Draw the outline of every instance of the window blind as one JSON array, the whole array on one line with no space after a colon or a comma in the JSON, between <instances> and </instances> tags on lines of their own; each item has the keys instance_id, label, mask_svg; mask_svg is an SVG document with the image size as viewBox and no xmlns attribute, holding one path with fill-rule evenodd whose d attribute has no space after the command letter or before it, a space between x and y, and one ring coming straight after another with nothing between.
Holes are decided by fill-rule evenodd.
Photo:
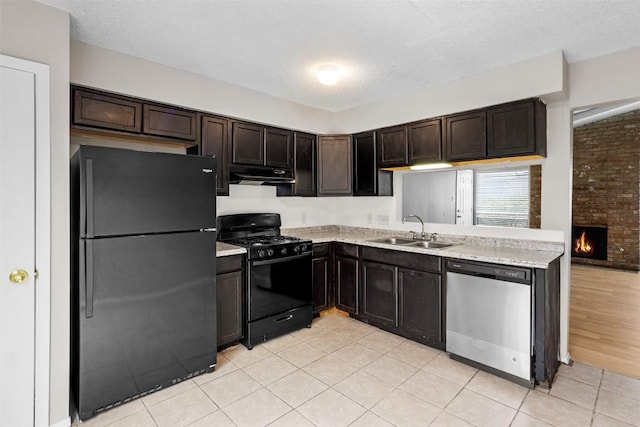
<instances>
[{"instance_id":1,"label":"window blind","mask_svg":"<svg viewBox=\"0 0 640 427\"><path fill-rule=\"evenodd\" d=\"M480 225L527 228L529 224L529 167L495 170L479 170L475 172L475 224Z\"/></svg>"}]
</instances>

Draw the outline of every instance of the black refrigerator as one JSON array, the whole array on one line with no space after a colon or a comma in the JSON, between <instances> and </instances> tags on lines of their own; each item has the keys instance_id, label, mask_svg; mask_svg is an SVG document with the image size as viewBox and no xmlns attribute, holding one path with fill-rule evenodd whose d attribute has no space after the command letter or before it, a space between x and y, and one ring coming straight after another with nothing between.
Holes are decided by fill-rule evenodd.
<instances>
[{"instance_id":1,"label":"black refrigerator","mask_svg":"<svg viewBox=\"0 0 640 427\"><path fill-rule=\"evenodd\" d=\"M72 389L80 420L84 420L102 411L216 368L216 288L215 278L216 212L216 159L209 157L156 153L88 146L82 146L71 160L71 201L72 293L71 297Z\"/></svg>"}]
</instances>

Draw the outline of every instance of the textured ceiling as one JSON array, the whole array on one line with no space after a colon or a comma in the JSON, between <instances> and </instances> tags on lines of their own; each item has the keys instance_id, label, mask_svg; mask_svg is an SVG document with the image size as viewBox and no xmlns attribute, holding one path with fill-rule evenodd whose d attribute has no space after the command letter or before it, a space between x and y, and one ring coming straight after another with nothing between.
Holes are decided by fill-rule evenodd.
<instances>
[{"instance_id":1,"label":"textured ceiling","mask_svg":"<svg viewBox=\"0 0 640 427\"><path fill-rule=\"evenodd\" d=\"M572 62L640 45L640 0L38 0L44 3L71 12L73 39L196 73L329 111L339 111L560 50ZM331 62L345 70L343 79L333 87L322 86L315 78L316 67Z\"/></svg>"}]
</instances>

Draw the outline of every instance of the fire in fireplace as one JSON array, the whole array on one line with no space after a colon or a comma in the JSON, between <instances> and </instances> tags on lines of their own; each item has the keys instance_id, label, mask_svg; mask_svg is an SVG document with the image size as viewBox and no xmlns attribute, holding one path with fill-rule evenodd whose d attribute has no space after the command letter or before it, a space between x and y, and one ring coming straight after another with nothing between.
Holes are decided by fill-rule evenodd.
<instances>
[{"instance_id":1,"label":"fire in fireplace","mask_svg":"<svg viewBox=\"0 0 640 427\"><path fill-rule=\"evenodd\" d=\"M607 227L577 226L573 226L572 234L573 238L572 256L576 257L601 260L607 260Z\"/></svg>"}]
</instances>

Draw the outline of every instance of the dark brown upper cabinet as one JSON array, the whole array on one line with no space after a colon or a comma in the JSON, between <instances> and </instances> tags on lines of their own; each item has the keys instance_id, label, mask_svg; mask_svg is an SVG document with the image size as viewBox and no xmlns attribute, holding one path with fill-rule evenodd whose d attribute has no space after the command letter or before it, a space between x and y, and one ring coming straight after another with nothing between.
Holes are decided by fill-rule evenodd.
<instances>
[{"instance_id":1,"label":"dark brown upper cabinet","mask_svg":"<svg viewBox=\"0 0 640 427\"><path fill-rule=\"evenodd\" d=\"M317 150L317 160L318 164L317 181L318 186L317 191L317 196L344 196L352 194L352 139L351 135L329 135L318 137Z\"/></svg>"},{"instance_id":2,"label":"dark brown upper cabinet","mask_svg":"<svg viewBox=\"0 0 640 427\"><path fill-rule=\"evenodd\" d=\"M441 119L432 119L408 124L408 165L414 165L434 162L438 162L442 160L442 142Z\"/></svg>"},{"instance_id":3,"label":"dark brown upper cabinet","mask_svg":"<svg viewBox=\"0 0 640 427\"><path fill-rule=\"evenodd\" d=\"M217 195L229 195L229 173L228 169L229 163L228 155L229 149L229 121L223 118L210 116L202 116L201 143L201 150L200 154L206 156L215 156L217 160Z\"/></svg>"},{"instance_id":4,"label":"dark brown upper cabinet","mask_svg":"<svg viewBox=\"0 0 640 427\"><path fill-rule=\"evenodd\" d=\"M296 196L316 196L316 136L314 135L296 132L294 135L294 169L295 183L293 187L293 194Z\"/></svg>"},{"instance_id":5,"label":"dark brown upper cabinet","mask_svg":"<svg viewBox=\"0 0 640 427\"><path fill-rule=\"evenodd\" d=\"M76 125L101 128L126 132L140 133L142 129L142 103L131 99L72 87L73 97L73 104L72 125Z\"/></svg>"},{"instance_id":6,"label":"dark brown upper cabinet","mask_svg":"<svg viewBox=\"0 0 640 427\"><path fill-rule=\"evenodd\" d=\"M163 106L148 104L143 104L143 133L160 136L195 141L197 136L196 131L197 121L195 112Z\"/></svg>"},{"instance_id":7,"label":"dark brown upper cabinet","mask_svg":"<svg viewBox=\"0 0 640 427\"><path fill-rule=\"evenodd\" d=\"M240 122L233 122L232 129L232 163L237 164L256 165L260 166L264 165L264 135L265 127L259 125Z\"/></svg>"},{"instance_id":8,"label":"dark brown upper cabinet","mask_svg":"<svg viewBox=\"0 0 640 427\"><path fill-rule=\"evenodd\" d=\"M404 125L383 128L378 131L378 150L379 162L378 166L382 168L405 166L408 164L408 147L407 126Z\"/></svg>"},{"instance_id":9,"label":"dark brown upper cabinet","mask_svg":"<svg viewBox=\"0 0 640 427\"><path fill-rule=\"evenodd\" d=\"M266 128L265 137L265 166L289 169L293 168L294 138L294 133L291 131L273 128Z\"/></svg>"},{"instance_id":10,"label":"dark brown upper cabinet","mask_svg":"<svg viewBox=\"0 0 640 427\"><path fill-rule=\"evenodd\" d=\"M271 128L256 124L240 122L233 122L232 131L232 163L235 164L261 166L290 169L293 167L293 131Z\"/></svg>"},{"instance_id":11,"label":"dark brown upper cabinet","mask_svg":"<svg viewBox=\"0 0 640 427\"><path fill-rule=\"evenodd\" d=\"M377 164L378 162L376 154L377 149L376 144L376 131L368 131L353 135L353 149L354 153L353 178L353 196L374 196L393 195L392 181L393 173L390 171L385 171L379 170Z\"/></svg>"},{"instance_id":12,"label":"dark brown upper cabinet","mask_svg":"<svg viewBox=\"0 0 640 427\"><path fill-rule=\"evenodd\" d=\"M479 111L475 111L445 116L444 120L445 126L445 136L446 160L451 161L477 160L486 158L487 154L486 131L486 113L484 109Z\"/></svg>"},{"instance_id":13,"label":"dark brown upper cabinet","mask_svg":"<svg viewBox=\"0 0 640 427\"><path fill-rule=\"evenodd\" d=\"M487 109L487 157L494 158L527 155L546 155L546 107L540 100L527 100L519 102L511 103Z\"/></svg>"},{"instance_id":14,"label":"dark brown upper cabinet","mask_svg":"<svg viewBox=\"0 0 640 427\"><path fill-rule=\"evenodd\" d=\"M194 111L168 105L161 104L87 88L71 86L73 100L71 118L71 127L80 133L85 132L97 133L106 137L113 135L120 137L125 136L133 140L152 141L161 142L165 140L171 143L177 143L185 145L189 153L197 153L198 135L198 114Z\"/></svg>"}]
</instances>

